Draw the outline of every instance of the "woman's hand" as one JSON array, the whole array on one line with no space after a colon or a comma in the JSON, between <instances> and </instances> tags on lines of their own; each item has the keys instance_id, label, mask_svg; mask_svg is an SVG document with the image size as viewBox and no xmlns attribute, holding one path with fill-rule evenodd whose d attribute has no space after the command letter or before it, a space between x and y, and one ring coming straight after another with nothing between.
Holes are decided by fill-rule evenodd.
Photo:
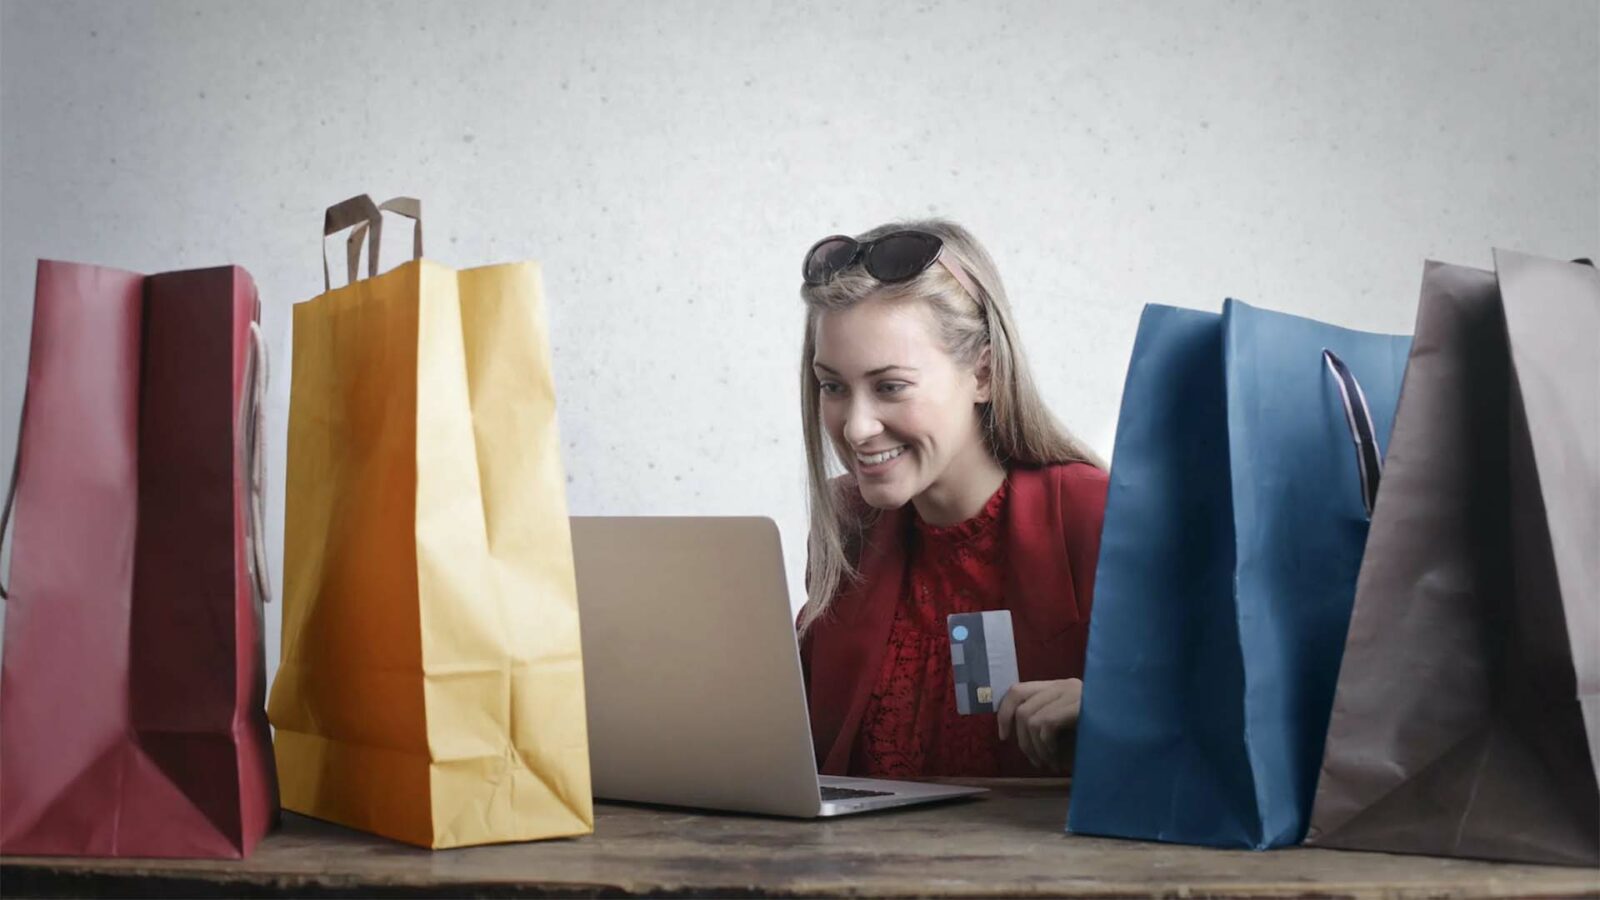
<instances>
[{"instance_id":1,"label":"woman's hand","mask_svg":"<svg viewBox=\"0 0 1600 900\"><path fill-rule=\"evenodd\" d=\"M999 736L1004 741L1015 731L1018 746L1034 766L1052 772L1066 772L1072 757L1073 741L1066 739L1077 723L1081 704L1082 679L1070 678L1061 680L1023 682L1013 685L1007 693L997 713Z\"/></svg>"}]
</instances>

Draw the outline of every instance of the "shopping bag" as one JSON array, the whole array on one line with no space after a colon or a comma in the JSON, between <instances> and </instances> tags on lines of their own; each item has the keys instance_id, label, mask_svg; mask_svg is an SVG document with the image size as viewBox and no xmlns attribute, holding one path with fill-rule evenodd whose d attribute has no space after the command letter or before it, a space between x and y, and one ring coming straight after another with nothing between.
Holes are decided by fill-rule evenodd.
<instances>
[{"instance_id":1,"label":"shopping bag","mask_svg":"<svg viewBox=\"0 0 1600 900\"><path fill-rule=\"evenodd\" d=\"M1357 332L1228 300L1221 315L1154 305L1143 313L1124 390L1097 573L1095 614L1091 620L1069 821L1071 831L1187 843L1261 848L1299 841L1304 833L1373 498L1409 342L1407 338Z\"/></svg>"},{"instance_id":2,"label":"shopping bag","mask_svg":"<svg viewBox=\"0 0 1600 900\"><path fill-rule=\"evenodd\" d=\"M324 235L363 225L370 275L295 306L286 499L283 645L270 700L284 807L421 846L441 847L575 835L593 830L578 613L539 267L522 263L456 271L422 257L418 232L412 261L376 275L382 212L364 195L329 209ZM418 203L402 198L383 206L420 220Z\"/></svg>"},{"instance_id":3,"label":"shopping bag","mask_svg":"<svg viewBox=\"0 0 1600 900\"><path fill-rule=\"evenodd\" d=\"M1595 785L1600 739L1600 361L1600 279L1593 267L1498 251L1495 272L1430 262L1425 266L1415 339L1363 564L1307 842L1325 846L1536 862L1600 866L1600 792Z\"/></svg>"},{"instance_id":4,"label":"shopping bag","mask_svg":"<svg viewBox=\"0 0 1600 900\"><path fill-rule=\"evenodd\" d=\"M276 788L265 712L262 604L268 594L261 522L260 412L265 371L255 285L243 268L227 267L151 275L56 261L39 262L31 345L17 455L3 520L16 516L0 682L0 853L159 857L238 857L249 853L276 818Z\"/></svg>"}]
</instances>

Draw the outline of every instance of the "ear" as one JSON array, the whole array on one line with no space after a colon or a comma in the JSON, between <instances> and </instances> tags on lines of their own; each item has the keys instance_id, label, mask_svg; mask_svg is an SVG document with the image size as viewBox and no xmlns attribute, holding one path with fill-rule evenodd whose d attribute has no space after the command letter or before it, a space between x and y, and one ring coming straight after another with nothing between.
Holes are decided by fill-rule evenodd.
<instances>
[{"instance_id":1,"label":"ear","mask_svg":"<svg viewBox=\"0 0 1600 900\"><path fill-rule=\"evenodd\" d=\"M974 369L974 375L976 382L976 390L975 403L989 403L992 397L991 358L991 345L985 344L981 351Z\"/></svg>"}]
</instances>

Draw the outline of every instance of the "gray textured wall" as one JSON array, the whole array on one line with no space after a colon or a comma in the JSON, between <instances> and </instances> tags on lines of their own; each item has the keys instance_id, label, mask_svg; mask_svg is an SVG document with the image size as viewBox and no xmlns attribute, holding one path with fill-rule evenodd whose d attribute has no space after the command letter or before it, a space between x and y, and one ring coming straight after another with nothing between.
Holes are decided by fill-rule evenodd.
<instances>
[{"instance_id":1,"label":"gray textured wall","mask_svg":"<svg viewBox=\"0 0 1600 900\"><path fill-rule=\"evenodd\" d=\"M1065 421L1108 454L1139 306L1149 300L1216 309L1225 295L1368 329L1409 330L1424 257L1485 265L1495 244L1558 256L1600 252L1600 4L1579 2L774 3L7 2L0 23L0 455L11 458L27 354L34 259L63 258L151 271L239 262L259 281L279 377L272 389L272 555L280 555L290 305L319 292L318 233L323 206L356 192L424 198L431 256L457 267L531 258L545 263L574 513L766 513L782 525L797 586L804 524L802 458L796 415L799 255L813 238L899 216L941 213L970 225L998 259L1047 398Z\"/></svg>"}]
</instances>

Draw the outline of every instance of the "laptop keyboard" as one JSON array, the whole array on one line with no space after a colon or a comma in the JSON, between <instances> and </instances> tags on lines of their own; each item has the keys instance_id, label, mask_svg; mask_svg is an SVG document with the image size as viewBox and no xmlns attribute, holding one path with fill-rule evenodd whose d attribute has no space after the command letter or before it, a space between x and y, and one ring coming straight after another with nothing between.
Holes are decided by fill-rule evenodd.
<instances>
[{"instance_id":1,"label":"laptop keyboard","mask_svg":"<svg viewBox=\"0 0 1600 900\"><path fill-rule=\"evenodd\" d=\"M882 796L892 796L893 792L885 791L863 790L824 786L820 786L822 802Z\"/></svg>"}]
</instances>

